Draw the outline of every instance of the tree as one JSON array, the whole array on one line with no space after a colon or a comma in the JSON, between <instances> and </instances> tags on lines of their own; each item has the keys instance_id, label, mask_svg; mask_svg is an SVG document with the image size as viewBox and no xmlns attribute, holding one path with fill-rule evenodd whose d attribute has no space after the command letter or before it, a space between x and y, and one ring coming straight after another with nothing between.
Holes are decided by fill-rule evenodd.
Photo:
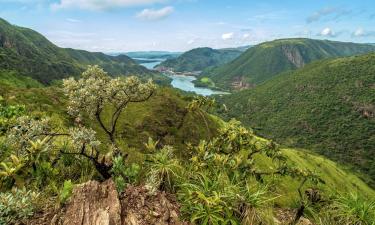
<instances>
[{"instance_id":1,"label":"tree","mask_svg":"<svg viewBox=\"0 0 375 225\"><path fill-rule=\"evenodd\" d=\"M210 129L205 115L205 111L214 106L215 102L215 100L210 98L200 96L196 98L191 102L189 104L187 107L188 111L190 112L199 114L199 115L203 120L205 124L207 130L210 136Z\"/></svg>"},{"instance_id":2,"label":"tree","mask_svg":"<svg viewBox=\"0 0 375 225\"><path fill-rule=\"evenodd\" d=\"M98 66L91 66L82 74L82 78L78 80L71 78L64 81L64 91L69 100L68 105L68 113L73 116L79 119L86 114L91 118L95 118L107 135L112 143L117 147L116 141L115 139L118 120L120 116L129 103L135 103L147 101L153 94L156 86L150 81L146 83L142 83L138 78L133 76L125 78L119 77L114 79L110 78L106 72ZM111 112L108 125L103 121L102 114L107 109L113 111Z\"/></svg>"},{"instance_id":3,"label":"tree","mask_svg":"<svg viewBox=\"0 0 375 225\"><path fill-rule=\"evenodd\" d=\"M12 148L16 150L16 156L35 170L39 161L45 161L49 162L58 160L61 154L68 155L77 155L86 158L92 162L99 173L100 173L105 180L111 177L112 162L109 161L109 156L121 154L120 149L116 142L116 130L119 118L128 104L133 103L147 101L153 94L156 86L150 81L144 84L137 77L118 78L112 79L99 66L91 66L82 75L80 79L76 80L72 78L65 80L63 89L68 99L68 113L76 118L77 125L68 129L63 129L55 126L49 118L35 119L29 116L25 116L19 117L12 128L7 133L7 140ZM105 147L109 150L106 156L100 153L99 147L102 143L96 138L96 132L90 128L86 128L81 121L87 115L97 121L108 136L111 145ZM109 123L103 121L102 115L103 111L110 112Z\"/></svg>"}]
</instances>

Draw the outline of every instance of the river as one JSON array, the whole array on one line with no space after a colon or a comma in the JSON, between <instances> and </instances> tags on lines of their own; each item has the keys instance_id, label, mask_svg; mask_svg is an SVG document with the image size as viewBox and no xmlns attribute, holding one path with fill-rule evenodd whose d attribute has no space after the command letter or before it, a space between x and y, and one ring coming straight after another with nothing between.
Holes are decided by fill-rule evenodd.
<instances>
[{"instance_id":1,"label":"river","mask_svg":"<svg viewBox=\"0 0 375 225\"><path fill-rule=\"evenodd\" d=\"M195 86L193 82L197 78L193 76L177 75L165 75L172 79L171 85L175 88L185 91L189 92L193 92L199 95L206 96L208 96L216 94L227 94L226 92L222 92L214 90L207 88L199 87L195 87ZM143 60L145 61L150 60L150 62L141 63L141 66L142 65L149 69L152 69L163 61L162 59L151 59L153 60L141 58L136 58L139 60Z\"/></svg>"}]
</instances>

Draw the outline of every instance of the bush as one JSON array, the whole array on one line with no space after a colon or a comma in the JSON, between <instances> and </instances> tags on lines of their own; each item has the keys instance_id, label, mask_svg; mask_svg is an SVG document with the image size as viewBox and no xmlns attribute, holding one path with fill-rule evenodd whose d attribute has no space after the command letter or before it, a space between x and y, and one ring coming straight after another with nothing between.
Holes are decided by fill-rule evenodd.
<instances>
[{"instance_id":1,"label":"bush","mask_svg":"<svg viewBox=\"0 0 375 225\"><path fill-rule=\"evenodd\" d=\"M125 165L123 156L118 156L113 159L113 166L111 170L116 186L118 192L121 192L126 188L127 184L133 184L137 182L138 180L140 169L141 169L139 165L135 163L133 163L129 165Z\"/></svg>"},{"instance_id":2,"label":"bush","mask_svg":"<svg viewBox=\"0 0 375 225\"><path fill-rule=\"evenodd\" d=\"M25 219L33 215L38 198L39 194L31 191L26 191L26 189L15 189L11 192L0 193L0 224L9 224L13 223L18 222L23 219Z\"/></svg>"},{"instance_id":3,"label":"bush","mask_svg":"<svg viewBox=\"0 0 375 225\"><path fill-rule=\"evenodd\" d=\"M72 180L68 180L64 181L63 187L60 193L59 199L61 204L65 204L68 199L69 199L72 194L74 186L74 184L70 181Z\"/></svg>"}]
</instances>

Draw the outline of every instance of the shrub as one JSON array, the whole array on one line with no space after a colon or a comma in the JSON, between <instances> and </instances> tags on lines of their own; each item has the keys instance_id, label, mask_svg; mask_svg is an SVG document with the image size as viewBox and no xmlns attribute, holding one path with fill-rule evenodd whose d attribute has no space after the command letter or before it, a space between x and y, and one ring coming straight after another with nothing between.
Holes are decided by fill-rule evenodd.
<instances>
[{"instance_id":1,"label":"shrub","mask_svg":"<svg viewBox=\"0 0 375 225\"><path fill-rule=\"evenodd\" d=\"M63 187L60 192L59 199L59 200L61 204L65 204L68 199L69 199L72 194L74 186L74 184L70 181L72 180L67 180L65 181L64 182Z\"/></svg>"},{"instance_id":2,"label":"shrub","mask_svg":"<svg viewBox=\"0 0 375 225\"><path fill-rule=\"evenodd\" d=\"M26 191L26 189L15 189L11 192L0 193L0 224L9 224L14 223L32 216L35 210L35 206L37 202L39 194L31 191Z\"/></svg>"},{"instance_id":3,"label":"shrub","mask_svg":"<svg viewBox=\"0 0 375 225\"><path fill-rule=\"evenodd\" d=\"M126 187L129 184L133 184L137 182L138 181L139 173L141 168L138 164L134 163L133 163L129 165L125 165L123 156L118 156L113 159L113 166L111 170L116 186L118 192L122 192Z\"/></svg>"}]
</instances>

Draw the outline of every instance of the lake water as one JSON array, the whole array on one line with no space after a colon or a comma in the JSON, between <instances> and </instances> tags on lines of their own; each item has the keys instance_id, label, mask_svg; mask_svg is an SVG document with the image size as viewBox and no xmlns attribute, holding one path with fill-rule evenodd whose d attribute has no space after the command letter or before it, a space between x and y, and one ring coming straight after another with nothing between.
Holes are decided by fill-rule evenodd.
<instances>
[{"instance_id":1,"label":"lake water","mask_svg":"<svg viewBox=\"0 0 375 225\"><path fill-rule=\"evenodd\" d=\"M199 87L195 87L195 86L193 82L197 78L193 76L175 75L165 75L172 79L171 85L175 88L185 91L189 92L193 92L199 95L208 96L215 94L227 94L226 92L222 92L213 90L208 88ZM152 69L156 66L162 62L162 60L158 60L157 62L151 62L155 60L152 60L152 61L140 64L142 65L149 69ZM149 60L147 59L138 59L141 60Z\"/></svg>"}]
</instances>

